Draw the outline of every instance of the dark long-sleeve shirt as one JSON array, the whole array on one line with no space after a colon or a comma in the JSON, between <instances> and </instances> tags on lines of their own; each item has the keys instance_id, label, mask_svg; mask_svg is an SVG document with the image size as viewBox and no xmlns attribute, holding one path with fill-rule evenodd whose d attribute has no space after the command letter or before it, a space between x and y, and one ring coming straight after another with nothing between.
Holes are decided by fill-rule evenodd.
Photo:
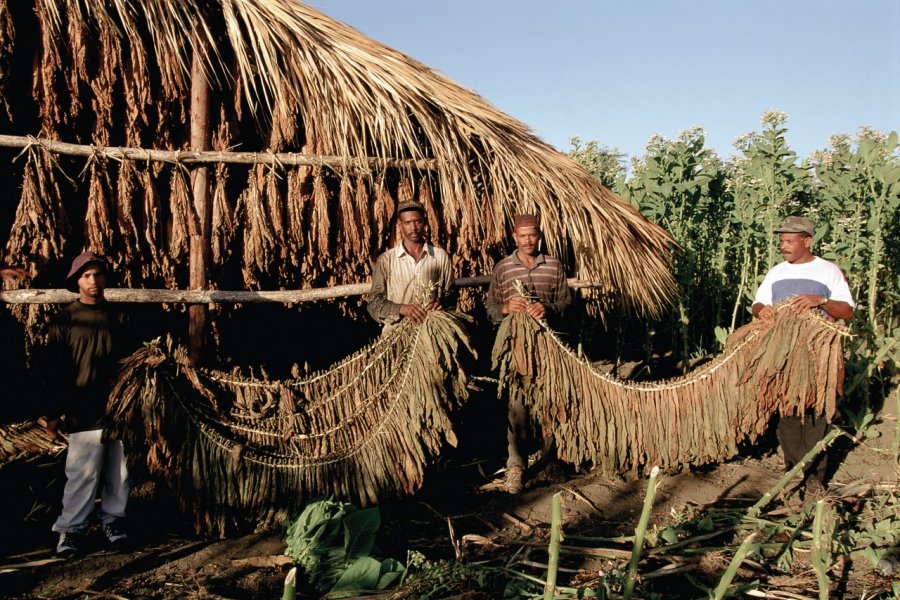
<instances>
[{"instance_id":1,"label":"dark long-sleeve shirt","mask_svg":"<svg viewBox=\"0 0 900 600\"><path fill-rule=\"evenodd\" d=\"M95 304L85 304L77 300L65 308L54 320L50 328L47 350L43 367L44 387L49 418L65 415L67 429L72 432L99 428L106 409L109 392L118 372L119 362L132 348L125 313L105 301Z\"/></svg>"},{"instance_id":2,"label":"dark long-sleeve shirt","mask_svg":"<svg viewBox=\"0 0 900 600\"><path fill-rule=\"evenodd\" d=\"M546 308L551 318L560 317L573 300L563 266L559 259L543 254L536 255L533 267L529 269L519 259L516 251L495 264L486 300L486 312L493 323L499 323L505 317L502 313L502 305L518 293L515 286L515 281L520 281L528 295L534 300L540 301Z\"/></svg>"}]
</instances>

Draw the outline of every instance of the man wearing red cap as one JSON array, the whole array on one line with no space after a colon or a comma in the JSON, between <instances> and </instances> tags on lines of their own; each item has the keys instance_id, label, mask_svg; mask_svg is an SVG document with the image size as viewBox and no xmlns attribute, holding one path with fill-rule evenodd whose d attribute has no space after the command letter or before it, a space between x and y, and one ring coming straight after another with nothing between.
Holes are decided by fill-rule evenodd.
<instances>
[{"instance_id":1,"label":"man wearing red cap","mask_svg":"<svg viewBox=\"0 0 900 600\"><path fill-rule=\"evenodd\" d=\"M517 249L495 265L486 300L486 311L492 322L498 324L510 313L524 313L536 319L558 320L571 303L572 298L563 266L559 259L542 253L539 248L542 236L537 216L530 214L515 215L513 236ZM508 456L505 486L508 492L516 494L523 489L522 478L527 462L527 453L522 450L530 440L528 418L522 398L509 398ZM549 452L550 444L545 439L543 451Z\"/></svg>"},{"instance_id":2,"label":"man wearing red cap","mask_svg":"<svg viewBox=\"0 0 900 600\"><path fill-rule=\"evenodd\" d=\"M102 424L110 389L118 370L118 361L126 354L128 333L124 314L105 300L107 264L104 258L91 252L86 252L75 258L66 280L66 288L79 294L78 299L66 307L51 323L45 366L48 412L46 420L48 434L55 438L62 415L69 435L65 471L67 479L63 495L61 513L52 528L61 535L55 552L61 556L75 555L83 550L83 539L93 511L98 488L102 492L99 518L103 532L111 544L121 547L128 539L122 530L120 519L125 516L130 488L122 441L102 441Z\"/></svg>"},{"instance_id":3,"label":"man wearing red cap","mask_svg":"<svg viewBox=\"0 0 900 600\"><path fill-rule=\"evenodd\" d=\"M753 316L767 321L774 319L776 305L787 302L794 311L817 310L824 318L850 320L855 304L843 272L835 264L813 255L811 249L816 223L808 217L790 216L773 232L779 234L779 248L784 260L769 270L756 293L752 310ZM809 414L796 416L786 415L781 417L776 428L776 434L783 453L786 470L790 470L825 436L828 425L824 418ZM827 465L827 454L823 453L804 470L806 491L814 495L824 493L824 478Z\"/></svg>"},{"instance_id":4,"label":"man wearing red cap","mask_svg":"<svg viewBox=\"0 0 900 600\"><path fill-rule=\"evenodd\" d=\"M401 242L378 257L374 266L372 287L367 299L367 311L377 322L384 324L385 333L405 317L419 325L426 317L428 311L451 306L454 296L452 265L448 253L430 243L426 239L427 224L424 206L416 201L409 201L400 204L397 211Z\"/></svg>"}]
</instances>

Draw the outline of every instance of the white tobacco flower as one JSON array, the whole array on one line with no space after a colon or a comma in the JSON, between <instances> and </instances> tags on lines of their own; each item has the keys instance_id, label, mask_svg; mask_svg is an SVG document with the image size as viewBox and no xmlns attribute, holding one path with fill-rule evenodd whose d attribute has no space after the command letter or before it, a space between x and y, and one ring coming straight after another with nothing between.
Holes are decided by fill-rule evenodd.
<instances>
[{"instance_id":1,"label":"white tobacco flower","mask_svg":"<svg viewBox=\"0 0 900 600\"><path fill-rule=\"evenodd\" d=\"M788 120L788 115L786 112L777 110L770 110L765 112L764 112L761 118L761 125L765 126L768 125L772 127L777 127L782 125Z\"/></svg>"}]
</instances>

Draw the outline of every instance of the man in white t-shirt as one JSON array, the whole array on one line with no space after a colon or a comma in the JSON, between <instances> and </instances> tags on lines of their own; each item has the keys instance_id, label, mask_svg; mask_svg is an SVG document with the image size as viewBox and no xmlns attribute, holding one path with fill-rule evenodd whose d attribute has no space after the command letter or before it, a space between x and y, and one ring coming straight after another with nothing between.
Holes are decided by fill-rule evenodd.
<instances>
[{"instance_id":1,"label":"man in white t-shirt","mask_svg":"<svg viewBox=\"0 0 900 600\"><path fill-rule=\"evenodd\" d=\"M765 320L774 319L774 306L786 302L796 311L819 310L825 318L850 321L855 304L843 272L834 264L812 254L811 247L816 225L814 221L806 217L790 216L774 232L779 234L779 248L784 260L768 271L755 296L752 312L755 317ZM825 435L828 425L824 418L807 414L802 418L795 416L782 416L775 431L784 456L785 468L789 471ZM816 461L806 467L805 472L807 492L818 493L824 491L823 480L827 465L827 455L823 452Z\"/></svg>"}]
</instances>

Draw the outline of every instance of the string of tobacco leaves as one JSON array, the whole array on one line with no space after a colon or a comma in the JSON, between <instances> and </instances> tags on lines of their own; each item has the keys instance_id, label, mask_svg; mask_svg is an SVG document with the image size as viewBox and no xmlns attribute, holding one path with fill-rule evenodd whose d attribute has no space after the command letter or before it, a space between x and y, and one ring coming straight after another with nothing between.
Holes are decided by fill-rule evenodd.
<instances>
[{"instance_id":1,"label":"string of tobacco leaves","mask_svg":"<svg viewBox=\"0 0 900 600\"><path fill-rule=\"evenodd\" d=\"M468 399L470 384L468 369L474 355L461 314L432 311L419 327L407 320L369 346L324 371L304 378L281 380L189 367L185 350L155 341L130 356L110 397L109 431L124 442L131 467L169 484L187 512L193 514L197 531L222 534L249 521L262 528L277 524L306 499L327 493L367 505L393 493L412 493L421 486L425 464L440 452L443 443L457 444L448 412Z\"/></svg>"},{"instance_id":2,"label":"string of tobacco leaves","mask_svg":"<svg viewBox=\"0 0 900 600\"><path fill-rule=\"evenodd\" d=\"M765 431L773 414L802 416L810 412L832 421L843 383L843 339L849 335L847 329L811 313L797 314L782 304L773 322L755 321L735 331L727 341L723 355L690 373L675 379L645 383L622 380L603 373L563 344L546 325L522 314L510 314L500 326L493 351L493 367L499 370L500 396L522 395L535 425L542 424L556 442L560 459L575 464L590 464L606 472L631 472L652 464L666 468L717 462L735 456L742 441L752 442Z\"/></svg>"}]
</instances>

